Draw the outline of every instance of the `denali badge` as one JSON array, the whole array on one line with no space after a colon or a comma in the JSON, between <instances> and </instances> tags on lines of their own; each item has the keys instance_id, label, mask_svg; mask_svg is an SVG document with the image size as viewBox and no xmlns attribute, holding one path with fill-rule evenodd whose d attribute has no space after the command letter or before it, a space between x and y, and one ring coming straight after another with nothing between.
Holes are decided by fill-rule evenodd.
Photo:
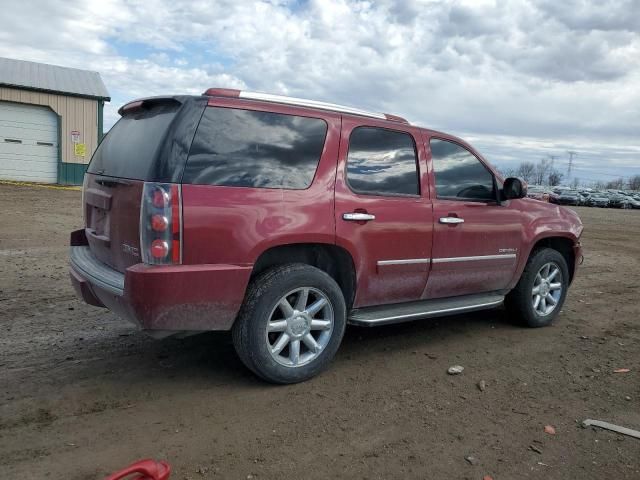
<instances>
[{"instance_id":1,"label":"denali badge","mask_svg":"<svg viewBox=\"0 0 640 480\"><path fill-rule=\"evenodd\" d=\"M519 250L516 248L501 248L497 251L500 253L515 253Z\"/></svg>"},{"instance_id":2,"label":"denali badge","mask_svg":"<svg viewBox=\"0 0 640 480\"><path fill-rule=\"evenodd\" d=\"M120 246L122 246L122 250L123 252L131 255L137 257L139 257L139 249L130 245L124 243Z\"/></svg>"}]
</instances>

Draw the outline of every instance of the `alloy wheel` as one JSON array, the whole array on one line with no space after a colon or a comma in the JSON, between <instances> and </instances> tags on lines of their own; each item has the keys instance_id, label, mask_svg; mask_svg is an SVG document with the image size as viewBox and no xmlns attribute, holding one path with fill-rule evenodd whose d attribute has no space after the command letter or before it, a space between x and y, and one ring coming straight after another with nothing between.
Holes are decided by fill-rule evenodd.
<instances>
[{"instance_id":1,"label":"alloy wheel","mask_svg":"<svg viewBox=\"0 0 640 480\"><path fill-rule=\"evenodd\" d=\"M266 337L267 347L273 359L281 365L289 367L298 367L309 363L318 357L327 345L332 335L334 323L334 313L329 297L319 290L311 287L300 287L284 295L276 304L270 314L266 330Z\"/></svg>"},{"instance_id":2,"label":"alloy wheel","mask_svg":"<svg viewBox=\"0 0 640 480\"><path fill-rule=\"evenodd\" d=\"M554 311L558 304L562 295L562 273L559 266L554 262L549 262L542 266L535 277L534 284L532 290L532 305L534 310L538 315L543 316L548 315Z\"/></svg>"}]
</instances>

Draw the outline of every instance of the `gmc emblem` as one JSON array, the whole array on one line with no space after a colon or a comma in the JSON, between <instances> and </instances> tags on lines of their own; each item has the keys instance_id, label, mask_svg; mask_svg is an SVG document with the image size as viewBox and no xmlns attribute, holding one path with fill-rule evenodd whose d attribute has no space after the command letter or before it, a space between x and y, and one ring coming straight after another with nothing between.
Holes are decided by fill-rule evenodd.
<instances>
[{"instance_id":1,"label":"gmc emblem","mask_svg":"<svg viewBox=\"0 0 640 480\"><path fill-rule=\"evenodd\" d=\"M131 255L137 257L139 257L139 249L130 245L123 243L121 246L123 252Z\"/></svg>"}]
</instances>

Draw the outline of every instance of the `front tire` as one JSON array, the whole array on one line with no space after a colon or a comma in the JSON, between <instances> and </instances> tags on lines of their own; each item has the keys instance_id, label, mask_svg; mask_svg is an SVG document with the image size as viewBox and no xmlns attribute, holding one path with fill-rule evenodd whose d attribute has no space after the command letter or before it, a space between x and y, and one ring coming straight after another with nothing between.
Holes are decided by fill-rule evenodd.
<instances>
[{"instance_id":1,"label":"front tire","mask_svg":"<svg viewBox=\"0 0 640 480\"><path fill-rule=\"evenodd\" d=\"M342 340L346 325L346 305L340 288L330 276L321 270L305 264L287 264L270 269L259 275L251 282L241 310L232 330L233 340L237 354L246 366L263 379L273 383L285 384L301 382L318 374L326 368L334 356Z\"/></svg>"},{"instance_id":2,"label":"front tire","mask_svg":"<svg viewBox=\"0 0 640 480\"><path fill-rule=\"evenodd\" d=\"M505 300L505 305L509 314L513 316L526 326L533 327L542 327L551 324L561 310L566 297L569 281L569 272L566 260L556 249L542 248L532 253L517 285L507 296Z\"/></svg>"}]
</instances>

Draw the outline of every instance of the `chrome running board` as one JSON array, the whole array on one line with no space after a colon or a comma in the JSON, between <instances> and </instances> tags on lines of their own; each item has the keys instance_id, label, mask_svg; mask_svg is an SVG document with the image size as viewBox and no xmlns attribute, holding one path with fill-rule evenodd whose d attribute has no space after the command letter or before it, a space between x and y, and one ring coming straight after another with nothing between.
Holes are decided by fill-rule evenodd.
<instances>
[{"instance_id":1,"label":"chrome running board","mask_svg":"<svg viewBox=\"0 0 640 480\"><path fill-rule=\"evenodd\" d=\"M348 322L353 325L364 326L376 326L404 322L418 319L442 316L492 308L501 305L504 300L504 295L496 293L487 293L438 299L434 299L362 308L352 310L348 317Z\"/></svg>"}]
</instances>

